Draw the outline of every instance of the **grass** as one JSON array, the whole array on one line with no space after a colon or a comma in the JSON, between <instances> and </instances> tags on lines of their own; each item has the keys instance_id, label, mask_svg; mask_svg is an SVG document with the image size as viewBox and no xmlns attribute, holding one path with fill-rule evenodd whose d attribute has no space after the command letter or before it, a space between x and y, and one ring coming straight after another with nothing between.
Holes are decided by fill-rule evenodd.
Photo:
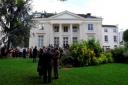
<instances>
[{"instance_id":1,"label":"grass","mask_svg":"<svg viewBox=\"0 0 128 85\"><path fill-rule=\"evenodd\" d=\"M51 85L128 85L128 65L126 64L118 64L114 63L112 64L106 64L95 66L86 67L76 68L64 68L60 70L60 79L56 80L53 80L52 84L48 84ZM0 85L43 85L42 82L42 80L38 78L38 74L36 69L37 67L37 63L32 63L32 60L30 59L22 59L16 58L18 59L1 59L0 62Z\"/></svg>"}]
</instances>

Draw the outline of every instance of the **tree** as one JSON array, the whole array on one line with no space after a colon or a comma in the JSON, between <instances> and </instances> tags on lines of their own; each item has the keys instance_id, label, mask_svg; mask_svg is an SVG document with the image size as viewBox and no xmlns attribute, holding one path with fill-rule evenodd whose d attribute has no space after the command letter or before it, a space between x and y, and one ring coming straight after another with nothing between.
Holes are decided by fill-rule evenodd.
<instances>
[{"instance_id":1,"label":"tree","mask_svg":"<svg viewBox=\"0 0 128 85\"><path fill-rule=\"evenodd\" d=\"M25 40L26 42L26 38L28 41L29 33L31 25L30 22L31 24L31 18L32 18L29 13L31 9L30 8L30 0L1 0L0 7L0 19L1 31L5 36L2 37L2 43L3 41L4 45L7 45L7 49L8 49L12 46L14 47L23 43L24 43Z\"/></svg>"},{"instance_id":2,"label":"tree","mask_svg":"<svg viewBox=\"0 0 128 85\"><path fill-rule=\"evenodd\" d=\"M123 39L125 42L125 46L128 47L128 29L124 31L123 35Z\"/></svg>"}]
</instances>

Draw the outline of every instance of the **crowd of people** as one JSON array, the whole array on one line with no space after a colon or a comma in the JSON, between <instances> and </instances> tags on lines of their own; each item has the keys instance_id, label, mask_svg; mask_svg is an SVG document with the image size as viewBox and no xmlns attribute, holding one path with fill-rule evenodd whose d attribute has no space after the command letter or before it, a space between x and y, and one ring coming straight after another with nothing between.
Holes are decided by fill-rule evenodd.
<instances>
[{"instance_id":1,"label":"crowd of people","mask_svg":"<svg viewBox=\"0 0 128 85\"><path fill-rule=\"evenodd\" d=\"M58 79L59 77L59 72L58 74L59 70L58 72L60 65L60 61L59 63L61 56L62 58L63 53L63 49L62 48L50 46L41 48L39 49L38 50L36 46L33 48L21 48L23 49L16 48L12 48L7 51L6 50L5 48L1 48L0 55L1 53L1 56L19 57L27 58L25 57L31 58L33 59L33 63L37 62L37 58L38 60L38 62L37 71L39 75L39 78L43 79L43 82L46 83L51 83L52 81L52 79Z\"/></svg>"},{"instance_id":2,"label":"crowd of people","mask_svg":"<svg viewBox=\"0 0 128 85\"><path fill-rule=\"evenodd\" d=\"M33 49L31 48L11 48L8 50L4 47L3 46L0 50L0 56L3 57L13 57L13 58L17 57L21 57L26 58L27 57L32 58L32 53Z\"/></svg>"},{"instance_id":3,"label":"crowd of people","mask_svg":"<svg viewBox=\"0 0 128 85\"><path fill-rule=\"evenodd\" d=\"M44 83L51 83L52 82L52 78L53 79L57 79L59 78L59 74L58 71L60 63L59 62L60 59L62 54L62 49L58 48L49 47L47 48L43 47L45 48L40 49L39 54L39 59L37 71L38 71L40 79L41 78L43 78ZM52 77L52 72L53 74L53 78Z\"/></svg>"}]
</instances>

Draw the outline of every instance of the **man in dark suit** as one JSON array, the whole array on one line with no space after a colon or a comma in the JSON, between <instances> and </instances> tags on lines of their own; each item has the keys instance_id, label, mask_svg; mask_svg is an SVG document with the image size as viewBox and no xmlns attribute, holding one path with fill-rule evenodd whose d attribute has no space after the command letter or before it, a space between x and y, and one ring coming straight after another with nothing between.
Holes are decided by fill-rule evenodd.
<instances>
[{"instance_id":1,"label":"man in dark suit","mask_svg":"<svg viewBox=\"0 0 128 85\"><path fill-rule=\"evenodd\" d=\"M37 52L37 47L35 45L35 48L33 50L33 62L36 62Z\"/></svg>"},{"instance_id":2,"label":"man in dark suit","mask_svg":"<svg viewBox=\"0 0 128 85\"><path fill-rule=\"evenodd\" d=\"M55 48L54 50L53 63L53 69L54 75L54 79L58 79L59 77L58 72L59 68L59 64L60 52L58 48Z\"/></svg>"},{"instance_id":3,"label":"man in dark suit","mask_svg":"<svg viewBox=\"0 0 128 85\"><path fill-rule=\"evenodd\" d=\"M39 77L40 79L43 75L43 49L40 49L39 52L39 60L38 64L37 71L39 75Z\"/></svg>"},{"instance_id":4,"label":"man in dark suit","mask_svg":"<svg viewBox=\"0 0 128 85\"><path fill-rule=\"evenodd\" d=\"M51 83L52 79L52 59L53 55L50 48L47 48L46 52L43 53L42 60L43 74L43 79L44 83Z\"/></svg>"}]
</instances>

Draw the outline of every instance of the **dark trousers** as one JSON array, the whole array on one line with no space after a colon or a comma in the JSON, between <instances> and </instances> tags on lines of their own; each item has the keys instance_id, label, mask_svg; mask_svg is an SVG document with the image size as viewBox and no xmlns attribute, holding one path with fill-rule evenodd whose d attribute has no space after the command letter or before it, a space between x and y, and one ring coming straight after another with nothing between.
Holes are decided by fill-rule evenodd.
<instances>
[{"instance_id":1,"label":"dark trousers","mask_svg":"<svg viewBox=\"0 0 128 85\"><path fill-rule=\"evenodd\" d=\"M40 66L38 66L37 69L38 74L40 78L43 76L43 68Z\"/></svg>"},{"instance_id":2,"label":"dark trousers","mask_svg":"<svg viewBox=\"0 0 128 85\"><path fill-rule=\"evenodd\" d=\"M54 66L53 68L54 74L54 78L57 79L58 79L59 75L58 77L58 66Z\"/></svg>"},{"instance_id":3,"label":"dark trousers","mask_svg":"<svg viewBox=\"0 0 128 85\"><path fill-rule=\"evenodd\" d=\"M51 83L52 79L52 66L46 66L43 70L43 79L44 83Z\"/></svg>"},{"instance_id":4,"label":"dark trousers","mask_svg":"<svg viewBox=\"0 0 128 85\"><path fill-rule=\"evenodd\" d=\"M33 63L36 62L36 57L33 57Z\"/></svg>"}]
</instances>

